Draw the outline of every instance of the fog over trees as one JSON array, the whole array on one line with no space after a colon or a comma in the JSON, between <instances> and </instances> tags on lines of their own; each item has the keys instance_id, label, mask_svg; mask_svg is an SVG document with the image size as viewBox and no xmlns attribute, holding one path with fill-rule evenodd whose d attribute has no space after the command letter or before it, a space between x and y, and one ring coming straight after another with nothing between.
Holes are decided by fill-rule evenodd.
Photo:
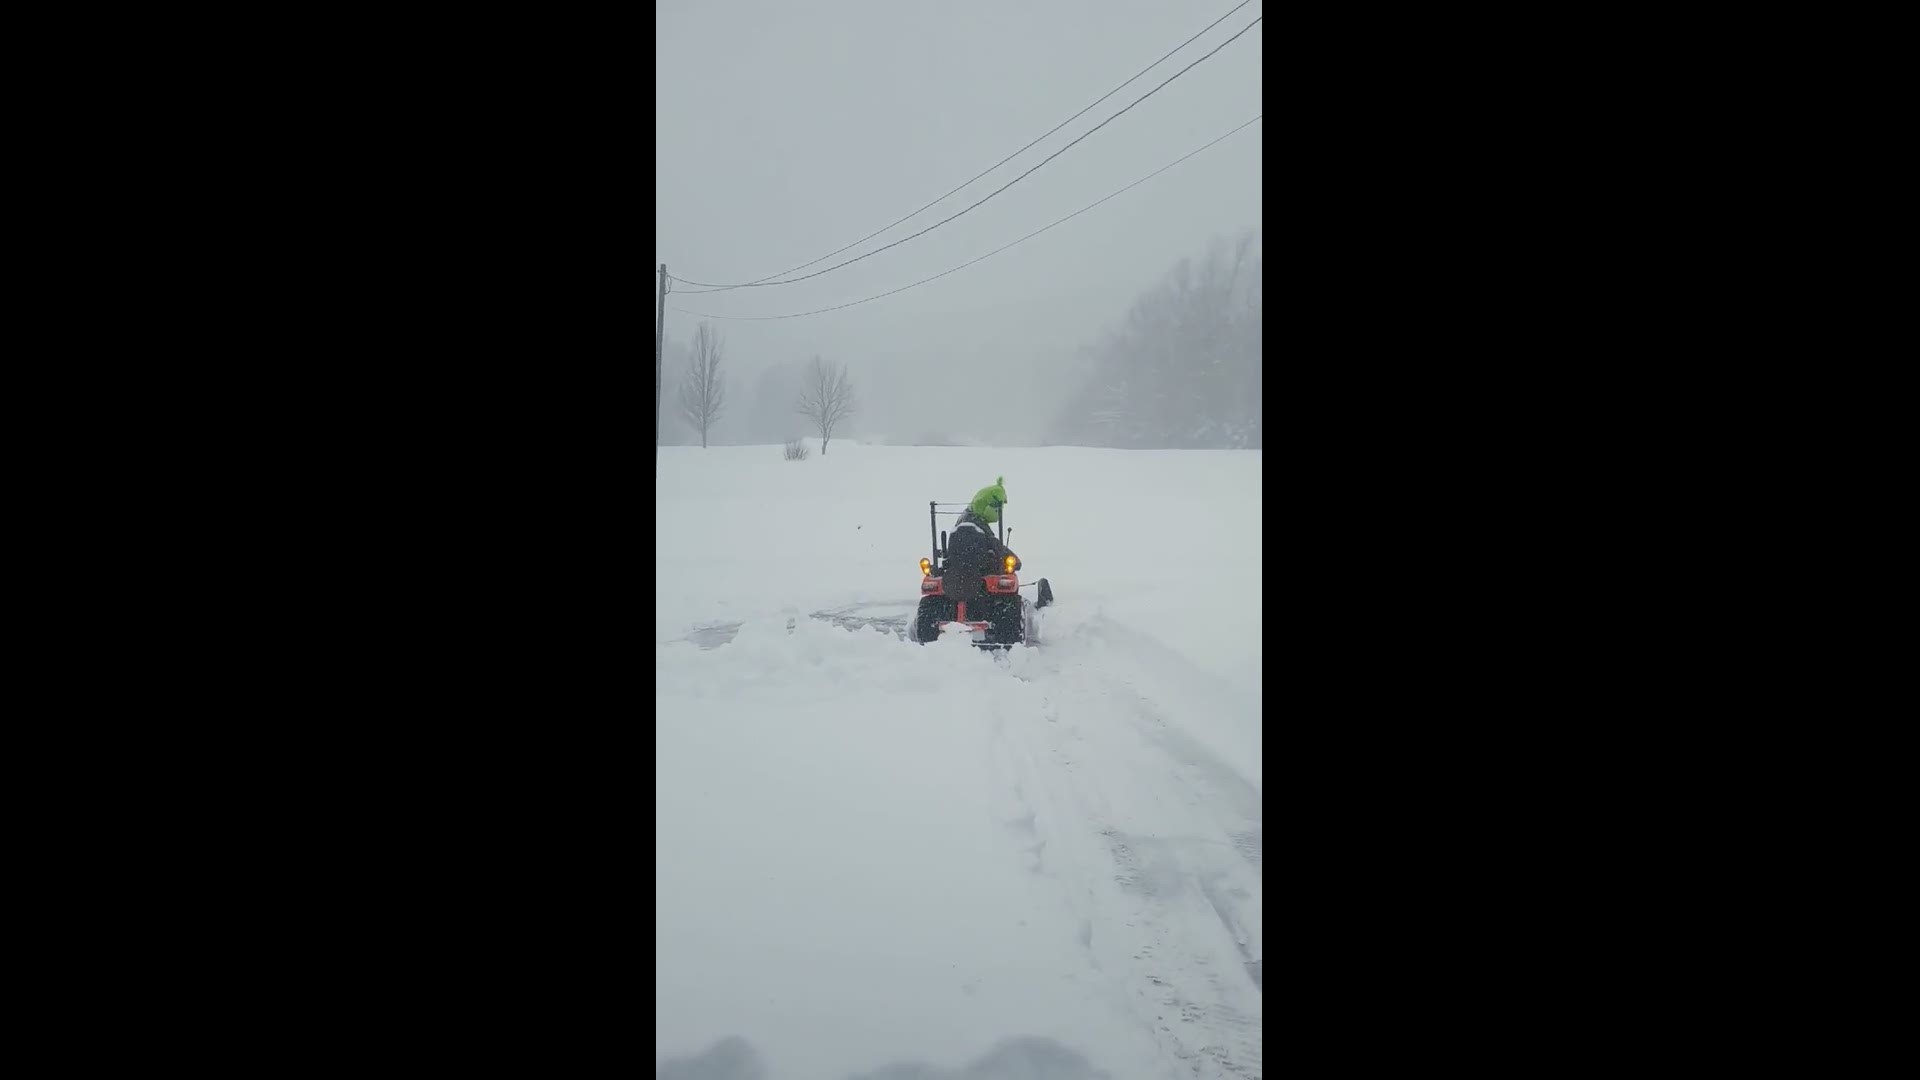
<instances>
[{"instance_id":1,"label":"fog over trees","mask_svg":"<svg viewBox=\"0 0 1920 1080\"><path fill-rule=\"evenodd\" d=\"M1129 448L1261 448L1262 327L1262 262L1257 233L1247 232L1233 242L1217 241L1200 260L1181 260L1161 284L1139 298L1116 329L1092 348L1092 372L1058 417L1052 441L1081 445Z\"/></svg>"},{"instance_id":2,"label":"fog over trees","mask_svg":"<svg viewBox=\"0 0 1920 1080\"><path fill-rule=\"evenodd\" d=\"M1078 445L1135 449L1258 449L1262 447L1263 262L1260 232L1252 229L1214 239L1165 270L1160 280L1112 315L1109 329L1054 356L1020 365L955 359L936 342L904 342L897 351L866 357L737 358L731 346L724 352L728 375L705 436L711 445L782 445L802 434L826 446L834 436L916 445ZM667 339L664 365L669 372L698 369L704 347L718 361L719 334L696 325L690 345ZM698 408L682 405L665 424L664 443L701 445Z\"/></svg>"},{"instance_id":3,"label":"fog over trees","mask_svg":"<svg viewBox=\"0 0 1920 1080\"><path fill-rule=\"evenodd\" d=\"M1211 10L1148 0L992 0L932 6L857 0L826 19L812 7L769 0L663 0L653 9L659 34L654 267L666 265L665 325L663 442L697 446L703 441L672 396L700 324L724 333L724 410L707 427L706 445L779 447L803 437L821 463L819 426L796 410L813 357L841 367L859 402L824 441L928 446L1261 447L1263 146L1262 8L1224 0Z\"/></svg>"}]
</instances>

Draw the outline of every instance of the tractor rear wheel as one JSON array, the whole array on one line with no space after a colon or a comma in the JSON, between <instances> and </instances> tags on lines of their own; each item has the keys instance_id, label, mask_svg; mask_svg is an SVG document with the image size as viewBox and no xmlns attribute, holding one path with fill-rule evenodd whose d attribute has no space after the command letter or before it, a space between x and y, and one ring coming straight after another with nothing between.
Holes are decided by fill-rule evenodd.
<instances>
[{"instance_id":1,"label":"tractor rear wheel","mask_svg":"<svg viewBox=\"0 0 1920 1080\"><path fill-rule=\"evenodd\" d=\"M940 596L926 596L921 598L913 621L910 628L910 640L922 644L939 639L939 623L953 620L955 616L955 607L952 601Z\"/></svg>"}]
</instances>

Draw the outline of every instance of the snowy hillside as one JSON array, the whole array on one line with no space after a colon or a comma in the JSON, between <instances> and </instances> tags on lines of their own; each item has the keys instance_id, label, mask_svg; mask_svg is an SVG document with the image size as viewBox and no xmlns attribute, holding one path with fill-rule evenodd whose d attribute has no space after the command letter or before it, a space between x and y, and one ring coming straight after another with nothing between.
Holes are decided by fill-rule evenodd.
<instances>
[{"instance_id":1,"label":"snowy hillside","mask_svg":"<svg viewBox=\"0 0 1920 1080\"><path fill-rule=\"evenodd\" d=\"M1261 1076L1260 452L885 447L835 441L825 455L787 463L777 447L662 448L659 469L656 647L658 698L658 1060L681 1062L711 1052L757 1054L769 1080L840 1079L911 1062L941 1076L992 1054L1022 1075L1144 1077ZM1048 577L1059 602L1044 613L1043 645L997 657L953 641L918 647L898 637L918 595L918 559L928 554L927 500L960 501L1004 475L1012 546L1024 559L1023 581Z\"/></svg>"}]
</instances>

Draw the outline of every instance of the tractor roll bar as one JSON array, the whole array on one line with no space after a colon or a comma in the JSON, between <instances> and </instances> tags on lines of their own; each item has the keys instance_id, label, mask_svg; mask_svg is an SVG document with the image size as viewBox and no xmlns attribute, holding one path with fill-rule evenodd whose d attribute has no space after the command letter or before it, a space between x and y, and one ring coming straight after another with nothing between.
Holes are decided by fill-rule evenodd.
<instances>
[{"instance_id":1,"label":"tractor roll bar","mask_svg":"<svg viewBox=\"0 0 1920 1080\"><path fill-rule=\"evenodd\" d=\"M929 512L930 542L932 546L932 561L938 564L944 544L944 538L937 529L937 516L959 516L970 503L941 503L929 501ZM998 534L1001 545L1006 546L1009 532L1006 522L1007 511L1002 503L998 524ZM962 508L957 510L939 510L940 506L957 507Z\"/></svg>"}]
</instances>

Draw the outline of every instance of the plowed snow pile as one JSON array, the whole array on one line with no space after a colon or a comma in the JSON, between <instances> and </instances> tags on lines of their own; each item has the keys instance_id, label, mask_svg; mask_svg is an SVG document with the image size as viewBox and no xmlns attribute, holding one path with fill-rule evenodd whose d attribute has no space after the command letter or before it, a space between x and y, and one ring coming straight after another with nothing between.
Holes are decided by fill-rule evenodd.
<instances>
[{"instance_id":1,"label":"plowed snow pile","mask_svg":"<svg viewBox=\"0 0 1920 1080\"><path fill-rule=\"evenodd\" d=\"M879 447L837 441L805 462L784 462L778 447L663 448L659 468L656 645L658 691L657 1058L688 1076L738 1067L686 1065L738 1053L758 1055L768 1080L843 1078L910 1063L928 1075L1191 1077L1261 1076L1260 452ZM918 594L918 559L928 553L927 500L964 501L1002 475L1023 582L1048 577L1059 601L1043 614L1043 644L997 657L954 641L917 647L898 636Z\"/></svg>"}]
</instances>

